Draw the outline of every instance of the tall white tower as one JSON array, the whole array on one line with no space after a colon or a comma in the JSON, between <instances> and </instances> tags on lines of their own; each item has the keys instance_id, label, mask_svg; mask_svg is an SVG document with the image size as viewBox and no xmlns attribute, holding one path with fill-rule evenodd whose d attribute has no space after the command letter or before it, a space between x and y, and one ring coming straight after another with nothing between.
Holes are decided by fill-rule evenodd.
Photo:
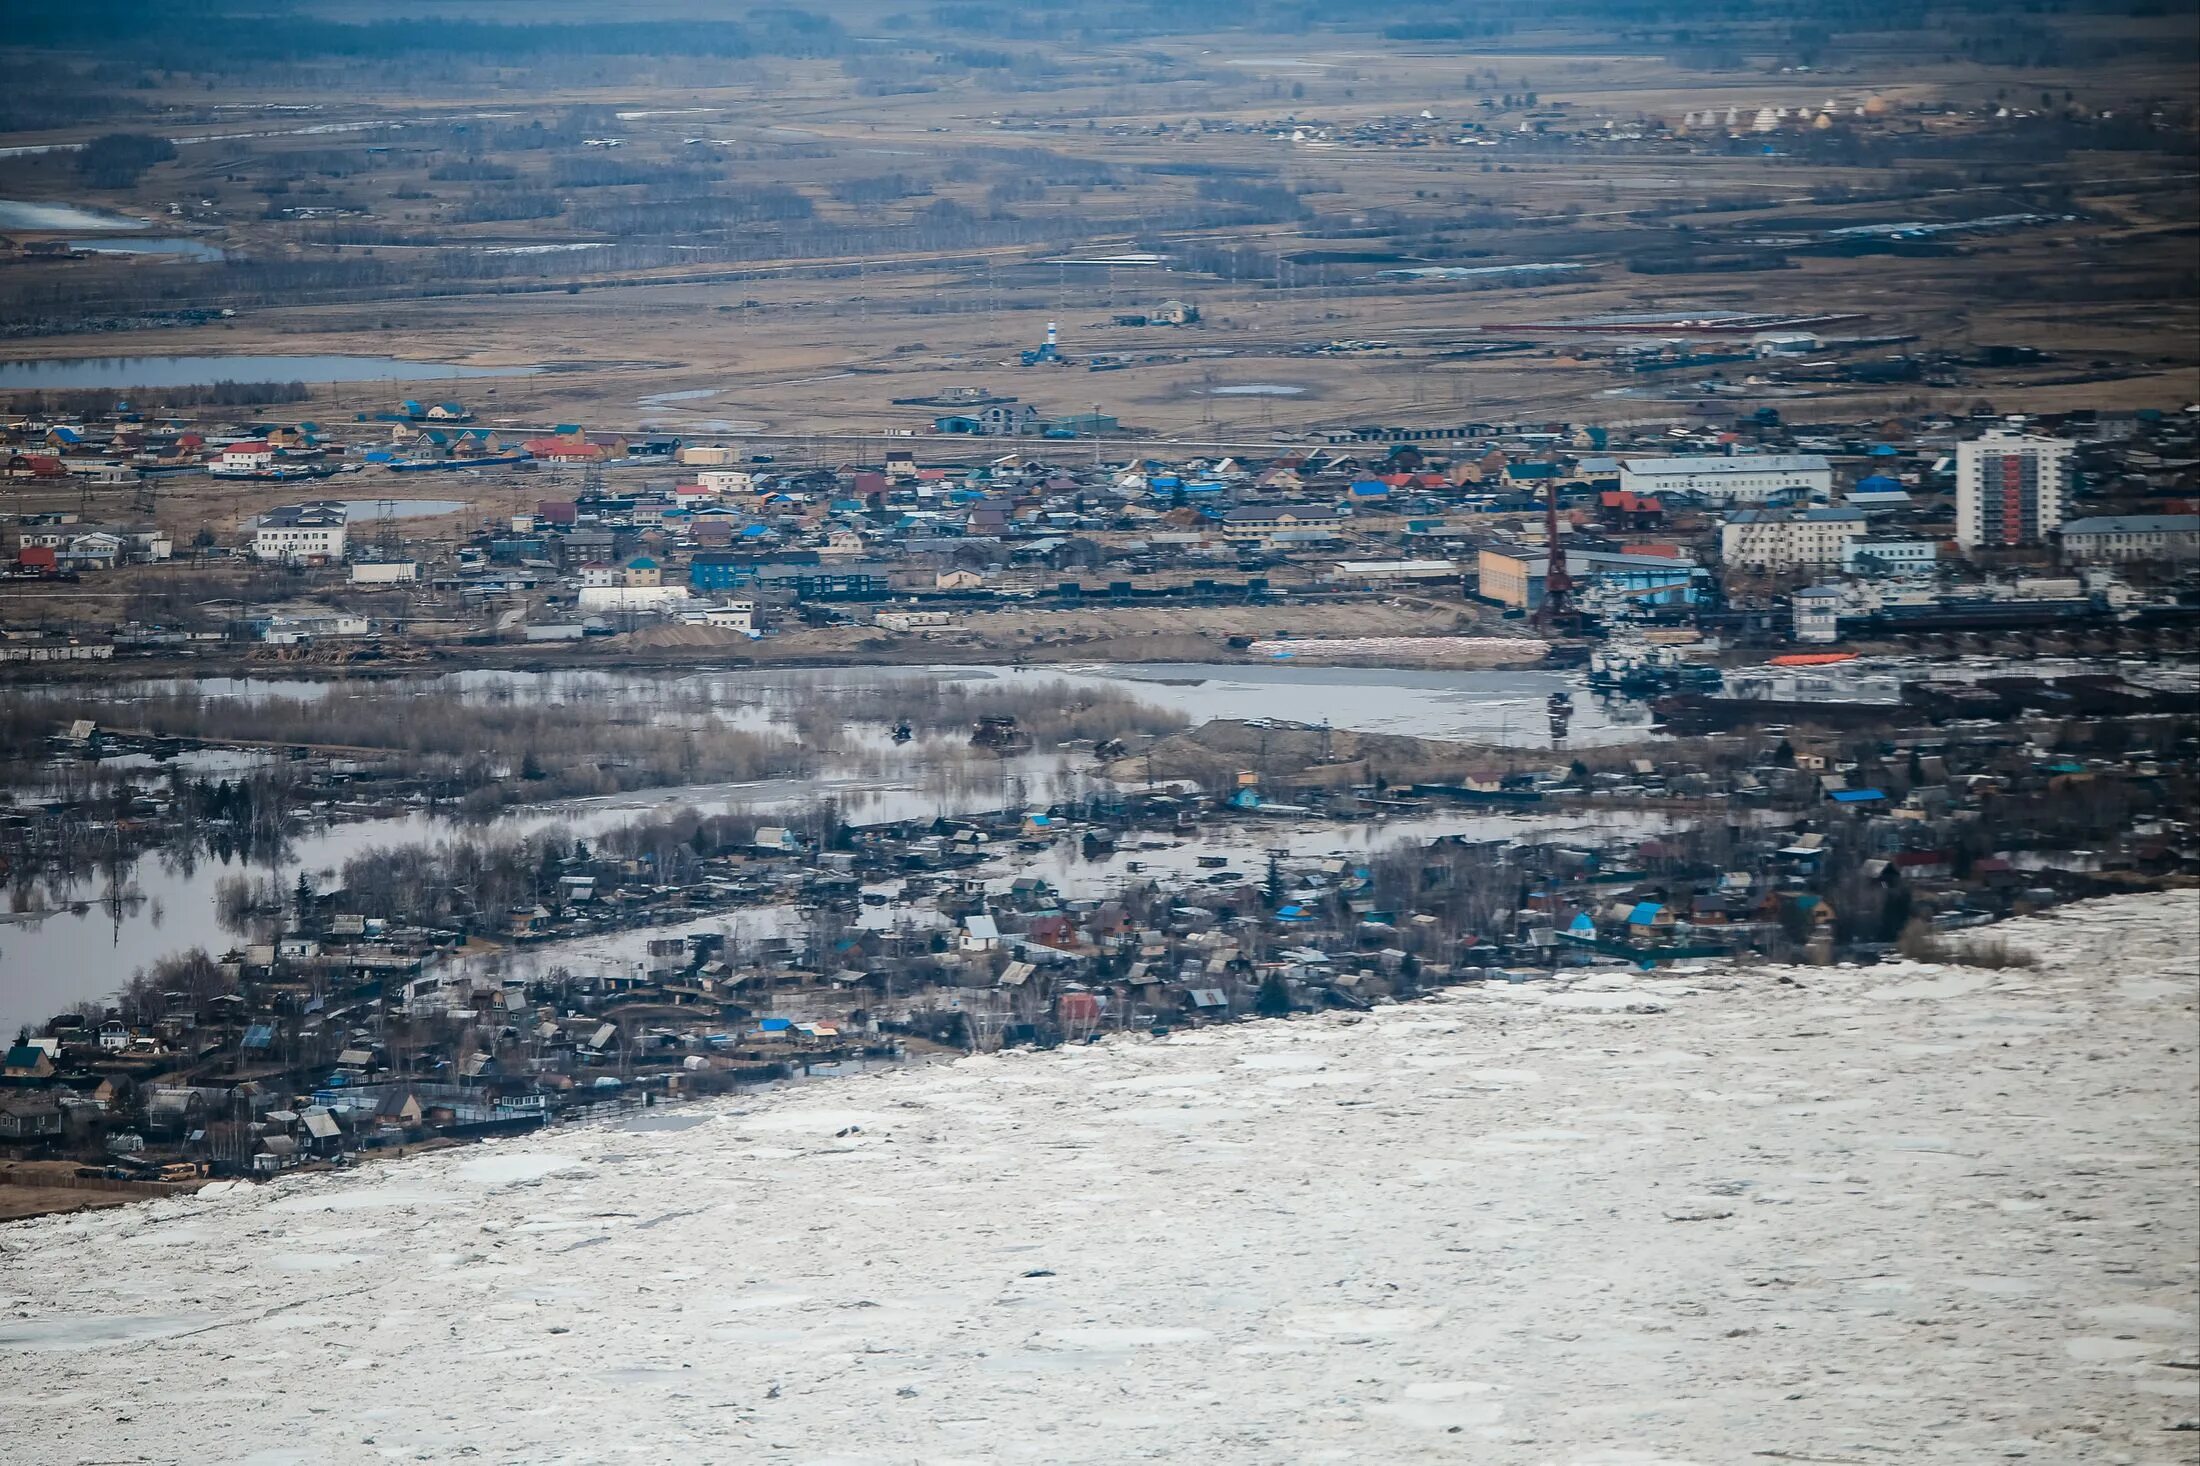
<instances>
[{"instance_id":1,"label":"tall white tower","mask_svg":"<svg viewBox=\"0 0 2200 1466\"><path fill-rule=\"evenodd\" d=\"M2070 440L1997 430L1957 445L1957 540L1962 547L2037 545L2062 524L2069 487L2070 463L2075 444Z\"/></svg>"}]
</instances>

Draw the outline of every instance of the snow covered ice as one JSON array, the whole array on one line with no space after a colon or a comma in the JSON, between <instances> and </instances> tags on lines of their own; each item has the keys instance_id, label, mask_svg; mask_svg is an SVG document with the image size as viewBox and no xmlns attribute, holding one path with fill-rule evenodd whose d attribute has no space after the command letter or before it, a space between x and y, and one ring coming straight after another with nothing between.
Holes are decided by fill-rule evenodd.
<instances>
[{"instance_id":1,"label":"snow covered ice","mask_svg":"<svg viewBox=\"0 0 2200 1466\"><path fill-rule=\"evenodd\" d=\"M1714 1466L1749 1461L2173 1463L2196 1459L2196 1416L2197 899L2189 892L2097 902L1997 928L2036 968L1725 969L1454 990L1414 1004L874 1074L690 1109L695 1126L558 1128L524 1140L0 1229L0 1379L11 1462L681 1461L822 1463L1467 1461L1535 1466Z\"/></svg>"}]
</instances>

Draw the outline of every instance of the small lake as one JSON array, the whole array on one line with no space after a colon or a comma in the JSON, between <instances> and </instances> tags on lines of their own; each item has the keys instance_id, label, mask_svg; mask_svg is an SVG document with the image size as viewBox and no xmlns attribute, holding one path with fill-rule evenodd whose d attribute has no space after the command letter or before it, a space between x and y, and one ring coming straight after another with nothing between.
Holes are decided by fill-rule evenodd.
<instances>
[{"instance_id":1,"label":"small lake","mask_svg":"<svg viewBox=\"0 0 2200 1466\"><path fill-rule=\"evenodd\" d=\"M196 239L180 237L132 238L73 239L66 241L71 249L104 254L144 255L204 262L218 261L224 258L224 250Z\"/></svg>"},{"instance_id":2,"label":"small lake","mask_svg":"<svg viewBox=\"0 0 2200 1466\"><path fill-rule=\"evenodd\" d=\"M142 230L149 227L148 221L67 204L45 203L0 199L0 228L39 231L79 231L94 232Z\"/></svg>"},{"instance_id":3,"label":"small lake","mask_svg":"<svg viewBox=\"0 0 2200 1466\"><path fill-rule=\"evenodd\" d=\"M163 355L159 356L122 356L0 362L0 388L62 389L77 388L151 388L210 385L220 382L290 382L426 381L528 375L540 370L533 366L477 367L369 356L259 356Z\"/></svg>"}]
</instances>

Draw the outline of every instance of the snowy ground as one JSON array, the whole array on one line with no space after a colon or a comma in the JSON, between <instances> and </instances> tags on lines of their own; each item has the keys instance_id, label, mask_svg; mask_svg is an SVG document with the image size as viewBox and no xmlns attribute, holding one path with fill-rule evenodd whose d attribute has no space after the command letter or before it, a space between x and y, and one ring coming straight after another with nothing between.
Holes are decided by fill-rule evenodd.
<instances>
[{"instance_id":1,"label":"snowy ground","mask_svg":"<svg viewBox=\"0 0 2200 1466\"><path fill-rule=\"evenodd\" d=\"M2000 929L2045 959L2037 970L1803 969L1461 990L1413 1005L894 1072L221 1195L0 1229L0 1380L10 1461L1370 1462L1429 1460L1610 1466L1771 1462L2193 1462L2196 1395L2197 900L2187 893L2098 903Z\"/></svg>"}]
</instances>

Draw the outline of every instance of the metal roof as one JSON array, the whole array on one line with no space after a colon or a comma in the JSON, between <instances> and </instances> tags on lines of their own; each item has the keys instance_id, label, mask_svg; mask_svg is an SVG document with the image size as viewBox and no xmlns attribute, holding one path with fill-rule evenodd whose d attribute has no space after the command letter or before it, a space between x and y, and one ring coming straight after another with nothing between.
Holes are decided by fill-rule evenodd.
<instances>
[{"instance_id":1,"label":"metal roof","mask_svg":"<svg viewBox=\"0 0 2200 1466\"><path fill-rule=\"evenodd\" d=\"M2066 538L2073 534L2144 533L2200 533L2200 514L2141 514L2098 516L2066 521L2060 529Z\"/></svg>"},{"instance_id":2,"label":"metal roof","mask_svg":"<svg viewBox=\"0 0 2200 1466\"><path fill-rule=\"evenodd\" d=\"M1813 473L1830 471L1830 461L1822 455L1810 454L1773 455L1759 454L1730 455L1718 454L1631 458L1624 461L1624 468L1631 473L1667 474L1774 473Z\"/></svg>"}]
</instances>

